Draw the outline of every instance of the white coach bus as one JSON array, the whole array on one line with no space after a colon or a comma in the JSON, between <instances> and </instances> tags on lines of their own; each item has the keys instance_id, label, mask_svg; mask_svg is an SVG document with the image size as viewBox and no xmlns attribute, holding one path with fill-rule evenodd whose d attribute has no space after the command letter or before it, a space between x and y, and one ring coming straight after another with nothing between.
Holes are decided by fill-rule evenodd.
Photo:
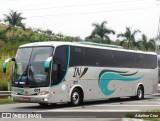
<instances>
[{"instance_id":1,"label":"white coach bus","mask_svg":"<svg viewBox=\"0 0 160 121\"><path fill-rule=\"evenodd\" d=\"M38 103L42 105L52 104L64 102L69 102L73 105L78 105L84 101L99 100L103 100L111 98L122 97L133 97L139 99L143 99L145 95L152 94L157 92L158 78L158 69L157 54L150 52L146 52L136 51L124 49L118 46L105 45L101 44L96 44L84 42L79 43L61 42L40 42L34 43L27 44L20 46L18 50L15 58L9 58L4 62L3 67L4 72L6 72L6 67L8 62L14 61L12 76L12 97L15 102L25 102Z\"/></svg>"},{"instance_id":2,"label":"white coach bus","mask_svg":"<svg viewBox=\"0 0 160 121\"><path fill-rule=\"evenodd\" d=\"M158 63L159 69L159 73L158 86L158 93L160 93L160 55L156 56L158 57Z\"/></svg>"}]
</instances>

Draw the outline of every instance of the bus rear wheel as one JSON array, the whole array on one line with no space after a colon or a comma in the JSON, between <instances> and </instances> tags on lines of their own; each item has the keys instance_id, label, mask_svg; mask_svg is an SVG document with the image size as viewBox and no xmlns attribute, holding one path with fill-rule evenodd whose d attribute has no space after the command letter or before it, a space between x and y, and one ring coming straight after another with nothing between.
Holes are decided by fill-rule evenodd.
<instances>
[{"instance_id":1,"label":"bus rear wheel","mask_svg":"<svg viewBox=\"0 0 160 121\"><path fill-rule=\"evenodd\" d=\"M80 89L79 91L76 87L75 89L73 89L71 96L71 105L76 106L81 104L83 100L82 95L80 91Z\"/></svg>"},{"instance_id":2,"label":"bus rear wheel","mask_svg":"<svg viewBox=\"0 0 160 121\"><path fill-rule=\"evenodd\" d=\"M137 94L136 98L139 100L143 99L144 97L144 91L142 86L139 86L137 90Z\"/></svg>"},{"instance_id":3,"label":"bus rear wheel","mask_svg":"<svg viewBox=\"0 0 160 121\"><path fill-rule=\"evenodd\" d=\"M40 106L45 107L50 106L46 103L39 103Z\"/></svg>"}]
</instances>

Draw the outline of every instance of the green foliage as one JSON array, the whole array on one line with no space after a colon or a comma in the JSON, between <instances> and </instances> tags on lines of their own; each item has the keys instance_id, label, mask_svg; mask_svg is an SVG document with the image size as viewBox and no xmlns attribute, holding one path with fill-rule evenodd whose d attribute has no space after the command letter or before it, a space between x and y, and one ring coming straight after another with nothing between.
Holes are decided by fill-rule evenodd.
<instances>
[{"instance_id":1,"label":"green foliage","mask_svg":"<svg viewBox=\"0 0 160 121\"><path fill-rule=\"evenodd\" d=\"M139 114L143 114L143 113L147 115L154 114L155 115L159 115L160 111L160 110L156 109L155 110L147 111ZM151 117L147 118L145 117L143 118L138 118L139 120L140 119L148 121L160 121L160 118L155 117L157 118L154 117ZM136 113L128 113L124 116L127 118L132 118L134 121L135 118L137 119L137 116L136 118L135 116Z\"/></svg>"},{"instance_id":2,"label":"green foliage","mask_svg":"<svg viewBox=\"0 0 160 121\"><path fill-rule=\"evenodd\" d=\"M5 31L0 29L0 40L5 40L6 38L6 36Z\"/></svg>"},{"instance_id":3,"label":"green foliage","mask_svg":"<svg viewBox=\"0 0 160 121\"><path fill-rule=\"evenodd\" d=\"M130 118L134 118L134 114L131 113L127 113L125 116L125 117Z\"/></svg>"},{"instance_id":4,"label":"green foliage","mask_svg":"<svg viewBox=\"0 0 160 121\"><path fill-rule=\"evenodd\" d=\"M12 27L12 29L16 27L20 27L25 28L25 26L23 22L22 24L22 20L26 19L20 15L22 15L22 13L17 13L19 12L13 11L11 10L9 14L8 15L4 14L5 18L4 17L4 22L8 23L9 27L8 25L8 29L11 29Z\"/></svg>"},{"instance_id":5,"label":"green foliage","mask_svg":"<svg viewBox=\"0 0 160 121\"><path fill-rule=\"evenodd\" d=\"M26 43L34 42L49 41L67 41L71 42L76 41L82 41L81 38L77 37L65 36L62 34L56 34L54 33L50 30L43 30L39 29L37 31L37 29L35 30L30 28L26 28L25 30L19 28L14 30L14 36L12 32L13 31L7 31L7 25L4 25L0 24L0 40L7 43L11 43L15 46Z\"/></svg>"},{"instance_id":6,"label":"green foliage","mask_svg":"<svg viewBox=\"0 0 160 121\"><path fill-rule=\"evenodd\" d=\"M142 34L142 39L137 42L137 47L140 49L144 51L155 51L155 40L153 39L148 40L147 36L144 34Z\"/></svg>"},{"instance_id":7,"label":"green foliage","mask_svg":"<svg viewBox=\"0 0 160 121\"><path fill-rule=\"evenodd\" d=\"M3 69L1 68L3 68L3 64L5 60L11 57L15 57L16 52L19 46L25 43L28 43L24 41L25 42L15 42L14 44L11 42L6 42L0 41L0 53L1 51L0 58L0 90L8 90L8 83L9 85L11 84L11 80L12 66L13 63L12 62L7 64L7 72L5 73L3 73Z\"/></svg>"},{"instance_id":8,"label":"green foliage","mask_svg":"<svg viewBox=\"0 0 160 121\"><path fill-rule=\"evenodd\" d=\"M0 104L9 104L13 103L13 100L9 98L7 99L0 99Z\"/></svg>"},{"instance_id":9,"label":"green foliage","mask_svg":"<svg viewBox=\"0 0 160 121\"><path fill-rule=\"evenodd\" d=\"M115 34L115 31L110 29L106 27L107 22L105 21L104 20L101 24L97 23L93 23L92 25L94 28L90 36L86 37L86 41L87 40L95 42L99 41L99 43L105 43L110 44L111 42L109 35L110 34Z\"/></svg>"},{"instance_id":10,"label":"green foliage","mask_svg":"<svg viewBox=\"0 0 160 121\"><path fill-rule=\"evenodd\" d=\"M118 34L117 36L118 38L121 37L124 39L120 42L121 47L126 41L128 45L128 47L126 48L131 49L131 45L133 49L135 45L136 46L135 36L136 34L142 32L140 30L136 30L132 32L131 28L130 27L126 27L126 29L125 33Z\"/></svg>"},{"instance_id":11,"label":"green foliage","mask_svg":"<svg viewBox=\"0 0 160 121\"><path fill-rule=\"evenodd\" d=\"M5 59L3 59L8 56L5 56L4 58L3 56L0 60L0 91L7 91L8 89L8 80L10 80L10 76L8 75L11 75L11 66L10 63L7 67L7 73L5 74L1 71L4 71L2 69L3 67L3 63Z\"/></svg>"},{"instance_id":12,"label":"green foliage","mask_svg":"<svg viewBox=\"0 0 160 121\"><path fill-rule=\"evenodd\" d=\"M8 91L8 85L7 81L1 81L0 84L0 91Z\"/></svg>"}]
</instances>

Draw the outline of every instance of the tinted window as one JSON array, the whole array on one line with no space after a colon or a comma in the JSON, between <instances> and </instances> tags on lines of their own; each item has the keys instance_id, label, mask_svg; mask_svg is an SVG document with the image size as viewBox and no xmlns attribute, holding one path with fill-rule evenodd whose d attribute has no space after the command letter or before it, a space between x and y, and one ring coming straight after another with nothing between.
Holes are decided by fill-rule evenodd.
<instances>
[{"instance_id":1,"label":"tinted window","mask_svg":"<svg viewBox=\"0 0 160 121\"><path fill-rule=\"evenodd\" d=\"M58 68L58 72L54 72L53 70L52 77L52 84L53 84L55 85L60 83L64 77L67 69L68 59L68 50L67 46L61 46L57 47L55 51L53 63L56 64L57 64Z\"/></svg>"},{"instance_id":2,"label":"tinted window","mask_svg":"<svg viewBox=\"0 0 160 121\"><path fill-rule=\"evenodd\" d=\"M88 65L88 62L86 62L86 54L85 50L87 49L80 47L71 47L70 62L70 66L77 66Z\"/></svg>"},{"instance_id":3,"label":"tinted window","mask_svg":"<svg viewBox=\"0 0 160 121\"><path fill-rule=\"evenodd\" d=\"M80 47L71 47L71 61L70 66L90 66L107 67L112 67L129 68L150 68L148 69L156 68L157 66L157 56L155 55L142 54L129 52L118 51L110 50L99 49Z\"/></svg>"}]
</instances>

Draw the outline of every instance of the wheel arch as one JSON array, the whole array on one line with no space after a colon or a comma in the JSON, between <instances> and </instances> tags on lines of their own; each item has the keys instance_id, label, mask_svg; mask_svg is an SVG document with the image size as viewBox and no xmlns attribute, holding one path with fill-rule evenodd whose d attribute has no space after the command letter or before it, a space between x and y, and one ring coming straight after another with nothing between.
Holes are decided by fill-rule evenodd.
<instances>
[{"instance_id":1,"label":"wheel arch","mask_svg":"<svg viewBox=\"0 0 160 121\"><path fill-rule=\"evenodd\" d=\"M84 98L84 94L83 87L80 85L75 85L70 89L69 96L69 102L71 102L71 96L72 92L76 87L79 91L80 89L80 91L82 94L82 98Z\"/></svg>"},{"instance_id":2,"label":"wheel arch","mask_svg":"<svg viewBox=\"0 0 160 121\"><path fill-rule=\"evenodd\" d=\"M138 87L141 86L143 90L143 95L144 93L145 89L144 91L144 87L143 83L139 83L137 86L136 91L136 95L137 93Z\"/></svg>"}]
</instances>

